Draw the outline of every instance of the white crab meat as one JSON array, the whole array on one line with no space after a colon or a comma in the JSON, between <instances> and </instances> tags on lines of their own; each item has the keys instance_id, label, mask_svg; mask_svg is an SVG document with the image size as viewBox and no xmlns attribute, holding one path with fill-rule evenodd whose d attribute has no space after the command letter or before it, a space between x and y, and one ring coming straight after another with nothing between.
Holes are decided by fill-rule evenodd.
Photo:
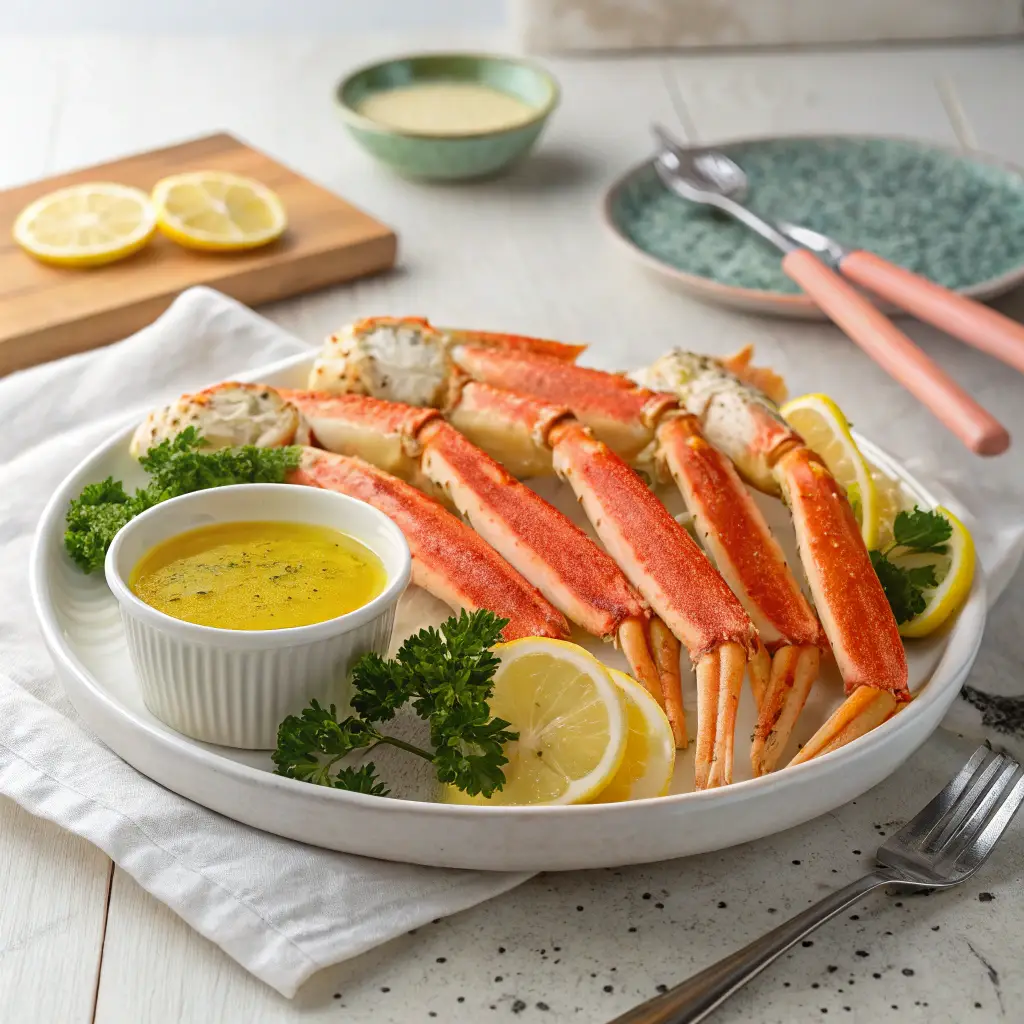
<instances>
[{"instance_id":1,"label":"white crab meat","mask_svg":"<svg viewBox=\"0 0 1024 1024\"><path fill-rule=\"evenodd\" d=\"M225 382L191 395L185 395L169 405L150 413L133 435L130 450L133 456L140 457L152 446L175 436L189 426L194 426L212 448L248 445L263 447L277 447L295 443L300 430L300 418L297 409L278 394L275 390L264 385L233 382Z\"/></svg>"},{"instance_id":2,"label":"white crab meat","mask_svg":"<svg viewBox=\"0 0 1024 1024\"><path fill-rule=\"evenodd\" d=\"M395 318L375 318L357 322L328 337L311 370L308 385L311 390L335 393L355 393L417 406L439 407L443 405L452 370L449 354L450 342L445 334L432 328L424 321Z\"/></svg>"}]
</instances>

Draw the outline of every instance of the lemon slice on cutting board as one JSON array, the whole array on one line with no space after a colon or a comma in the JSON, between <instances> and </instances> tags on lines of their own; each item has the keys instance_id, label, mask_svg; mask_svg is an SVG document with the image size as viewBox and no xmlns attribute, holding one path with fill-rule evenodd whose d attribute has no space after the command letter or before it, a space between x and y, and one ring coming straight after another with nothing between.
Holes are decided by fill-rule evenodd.
<instances>
[{"instance_id":1,"label":"lemon slice on cutting board","mask_svg":"<svg viewBox=\"0 0 1024 1024\"><path fill-rule=\"evenodd\" d=\"M620 768L596 798L596 802L614 802L660 796L667 794L674 772L676 751L674 738L670 724L662 708L644 686L627 674L610 668L609 675L621 689L626 699L627 735L625 754Z\"/></svg>"},{"instance_id":2,"label":"lemon slice on cutting board","mask_svg":"<svg viewBox=\"0 0 1024 1024\"><path fill-rule=\"evenodd\" d=\"M821 457L834 477L846 491L858 521L865 544L870 549L877 547L879 527L879 500L871 468L859 450L852 436L848 421L834 401L824 394L808 394L787 402L780 410L787 423L797 431L812 450Z\"/></svg>"},{"instance_id":3,"label":"lemon slice on cutting board","mask_svg":"<svg viewBox=\"0 0 1024 1024\"><path fill-rule=\"evenodd\" d=\"M156 228L156 217L147 194L139 189L108 182L94 182L67 187L42 196L23 209L16 219L13 228L13 239L27 252L42 262L57 266L86 268L110 263L130 256L148 243Z\"/></svg>"},{"instance_id":4,"label":"lemon slice on cutting board","mask_svg":"<svg viewBox=\"0 0 1024 1024\"><path fill-rule=\"evenodd\" d=\"M530 637L495 646L500 663L495 675L489 706L492 714L508 721L520 737L506 745L505 786L490 798L471 797L449 785L443 797L447 802L498 805L578 804L594 799L608 784L620 769L626 750L628 732L626 699L601 662L581 647L568 642L546 638Z\"/></svg>"},{"instance_id":5,"label":"lemon slice on cutting board","mask_svg":"<svg viewBox=\"0 0 1024 1024\"><path fill-rule=\"evenodd\" d=\"M935 632L964 603L970 590L974 575L976 558L974 543L971 534L960 520L948 510L940 506L933 510L942 515L953 529L944 554L927 553L902 555L895 553L890 556L892 561L905 568L928 564L934 565L938 586L922 591L926 604L923 611L897 628L903 637L920 638Z\"/></svg>"},{"instance_id":6,"label":"lemon slice on cutting board","mask_svg":"<svg viewBox=\"0 0 1024 1024\"><path fill-rule=\"evenodd\" d=\"M164 178L155 185L152 194L159 228L166 236L184 247L212 251L235 251L251 249L270 243L279 237L287 227L287 218L283 204L274 192L256 180L220 171L211 170L185 173Z\"/></svg>"}]
</instances>

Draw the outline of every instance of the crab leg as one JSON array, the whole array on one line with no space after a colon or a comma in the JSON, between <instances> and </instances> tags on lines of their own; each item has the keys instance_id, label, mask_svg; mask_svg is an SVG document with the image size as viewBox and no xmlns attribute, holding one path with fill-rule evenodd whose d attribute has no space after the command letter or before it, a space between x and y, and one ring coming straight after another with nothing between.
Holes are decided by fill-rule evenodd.
<instances>
[{"instance_id":1,"label":"crab leg","mask_svg":"<svg viewBox=\"0 0 1024 1024\"><path fill-rule=\"evenodd\" d=\"M751 680L761 710L752 749L752 766L758 776L771 770L778 761L816 675L825 636L765 520L728 458L705 440L697 417L681 412L673 396L644 389L623 377L573 365L539 354L460 344L450 352L454 362L473 378L547 400L561 400L619 454L657 476L671 475L695 519L706 549L752 619L768 653L776 658L795 647L797 660L789 654L770 675L761 652L751 661Z\"/></svg>"},{"instance_id":2,"label":"crab leg","mask_svg":"<svg viewBox=\"0 0 1024 1024\"><path fill-rule=\"evenodd\" d=\"M697 669L698 692L713 688L717 699L698 714L697 787L730 783L735 715L748 652L755 650L756 633L738 601L683 527L679 525L637 475L575 419L569 418L557 424L548 435L555 470L569 483L606 548L676 637L685 644ZM715 763L722 767L716 774L712 769ZM681 705L671 709L681 716Z\"/></svg>"},{"instance_id":3,"label":"crab leg","mask_svg":"<svg viewBox=\"0 0 1024 1024\"><path fill-rule=\"evenodd\" d=\"M614 638L621 646L635 675L659 698L673 675L662 676L648 646L647 630L650 613L610 555L599 549L575 524L466 439L435 411L359 396L286 391L280 394L299 409L318 441L329 450L346 454L357 453L423 488L433 488L453 504L490 546L509 561L559 609L594 635Z\"/></svg>"}]
</instances>

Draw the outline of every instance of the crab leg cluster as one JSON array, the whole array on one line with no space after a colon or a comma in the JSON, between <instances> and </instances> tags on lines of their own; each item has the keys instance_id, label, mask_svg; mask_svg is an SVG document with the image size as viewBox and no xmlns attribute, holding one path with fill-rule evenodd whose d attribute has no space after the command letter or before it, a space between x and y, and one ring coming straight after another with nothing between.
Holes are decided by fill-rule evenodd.
<instances>
[{"instance_id":1,"label":"crab leg cluster","mask_svg":"<svg viewBox=\"0 0 1024 1024\"><path fill-rule=\"evenodd\" d=\"M808 449L800 436L788 426L763 388L772 388L772 376L749 366L747 351L730 364L675 349L633 377L652 388L672 393L700 422L708 439L732 459L742 477L756 489L782 498L791 510L802 564L815 605L848 694L847 700L804 746L792 763L799 763L848 743L879 725L909 699L906 656L892 612L872 565L847 496L818 456Z\"/></svg>"},{"instance_id":2,"label":"crab leg cluster","mask_svg":"<svg viewBox=\"0 0 1024 1024\"><path fill-rule=\"evenodd\" d=\"M706 549L752 621L760 639L734 637L749 658L752 683L761 708L751 756L756 774L774 768L816 675L825 636L762 515L728 459L702 437L699 420L684 410L672 395L646 390L621 376L574 365L577 349L545 341L533 349L520 337L506 344L502 335L436 331L424 322L383 318L359 322L329 340L310 377L316 386L404 400L441 408L452 424L521 477L554 470L574 488L600 539L667 624L686 645L698 668L698 729L697 785L716 785L731 778L731 751L719 729L731 730L744 669L732 656L718 660L718 675L699 668L706 651L694 631L700 610L688 607L684 622L673 618L671 605L707 589L690 564L657 593L651 588L670 551L687 543L667 529L649 549L650 564L637 564L643 525L672 519L636 475L625 472L626 461L656 479L674 478L694 518ZM614 480L629 478L632 489L614 504L619 517L614 521L608 506L615 489L603 478L582 479L575 463L585 451L598 452L605 465L615 465ZM731 604L716 591L714 601L704 606L720 617ZM630 550L622 551L621 532L627 533ZM620 536L610 535L613 521L620 523ZM574 443L563 450L563 431ZM712 683L724 675L725 688Z\"/></svg>"}]
</instances>

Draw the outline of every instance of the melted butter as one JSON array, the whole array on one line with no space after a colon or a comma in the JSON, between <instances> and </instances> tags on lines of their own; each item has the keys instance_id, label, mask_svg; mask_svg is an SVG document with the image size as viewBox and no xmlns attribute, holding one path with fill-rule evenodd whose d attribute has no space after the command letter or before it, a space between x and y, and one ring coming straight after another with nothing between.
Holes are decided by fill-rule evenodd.
<instances>
[{"instance_id":1,"label":"melted butter","mask_svg":"<svg viewBox=\"0 0 1024 1024\"><path fill-rule=\"evenodd\" d=\"M129 581L130 589L144 602L173 617L201 625L227 629L260 630L311 625L355 610L369 603L386 588L386 572L379 558L357 539L328 527L288 522L232 522L202 527L172 537L146 552L134 568Z\"/></svg>"},{"instance_id":2,"label":"melted butter","mask_svg":"<svg viewBox=\"0 0 1024 1024\"><path fill-rule=\"evenodd\" d=\"M368 97L358 107L360 113L382 125L402 131L452 135L500 130L529 121L537 114L537 109L518 99L491 87L476 82L424 82L379 92Z\"/></svg>"}]
</instances>

